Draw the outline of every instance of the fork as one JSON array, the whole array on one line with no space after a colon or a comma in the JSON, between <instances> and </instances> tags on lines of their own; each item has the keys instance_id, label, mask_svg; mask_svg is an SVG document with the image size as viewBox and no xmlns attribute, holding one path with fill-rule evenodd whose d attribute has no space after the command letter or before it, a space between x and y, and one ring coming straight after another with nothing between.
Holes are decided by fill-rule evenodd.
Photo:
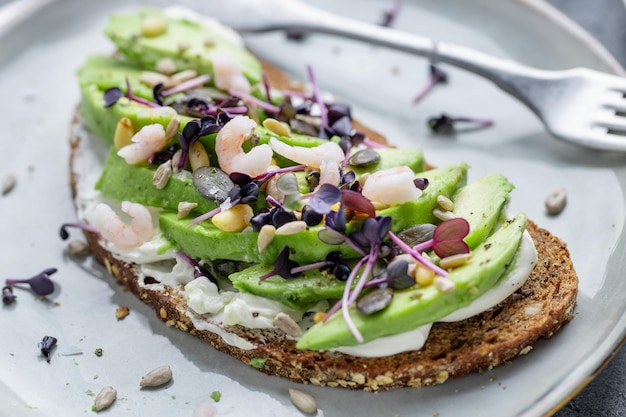
<instances>
[{"instance_id":1,"label":"fork","mask_svg":"<svg viewBox=\"0 0 626 417\"><path fill-rule=\"evenodd\" d=\"M626 78L584 68L577 68L555 71L543 70L527 66L514 61L497 57L466 47L443 42L396 30L347 18L318 9L296 0L229 0L228 6L233 17L228 23L236 30L243 33L255 33L277 31L317 32L344 37L398 50L455 66L489 79L503 90L518 99L537 115L551 135L561 140L585 147L602 150L626 152L626 118L619 114L626 114Z\"/></svg>"}]
</instances>

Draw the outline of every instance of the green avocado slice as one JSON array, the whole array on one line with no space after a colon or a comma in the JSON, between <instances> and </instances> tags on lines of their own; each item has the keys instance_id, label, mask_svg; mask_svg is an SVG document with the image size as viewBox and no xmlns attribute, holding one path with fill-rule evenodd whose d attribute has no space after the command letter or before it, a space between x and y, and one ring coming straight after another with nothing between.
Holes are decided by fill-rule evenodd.
<instances>
[{"instance_id":1,"label":"green avocado slice","mask_svg":"<svg viewBox=\"0 0 626 417\"><path fill-rule=\"evenodd\" d=\"M382 311L367 316L357 311L354 306L350 307L349 313L366 342L378 338L408 331L420 326L437 321L454 311L469 304L493 286L507 269L519 247L527 220L523 213L504 223L499 229L474 251L469 261L464 265L453 270L447 277L457 285L453 292L442 292L433 285L426 287L414 287L396 292L390 305ZM306 332L297 344L297 348L313 350L326 350L358 344L340 313L336 313L325 323L318 323Z\"/></svg>"},{"instance_id":2,"label":"green avocado slice","mask_svg":"<svg viewBox=\"0 0 626 417\"><path fill-rule=\"evenodd\" d=\"M259 61L245 48L233 42L213 27L185 19L177 19L169 18L159 10L145 9L132 14L111 16L108 25L105 29L105 33L116 45L121 53L127 58L147 70L156 71L157 63L163 58L169 58L173 60L177 70L194 69L200 74L209 74L213 77L213 69L212 60L217 54L228 53L239 65L245 77L254 85L261 80L262 69ZM142 23L147 16L155 16L164 19L167 24L165 31L161 35L151 36L142 36L141 31Z\"/></svg>"}]
</instances>

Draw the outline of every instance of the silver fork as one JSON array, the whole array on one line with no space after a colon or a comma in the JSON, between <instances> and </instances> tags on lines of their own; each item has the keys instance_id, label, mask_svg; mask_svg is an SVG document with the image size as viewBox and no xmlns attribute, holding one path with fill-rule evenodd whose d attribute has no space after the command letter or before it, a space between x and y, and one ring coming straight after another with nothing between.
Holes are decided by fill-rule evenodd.
<instances>
[{"instance_id":1,"label":"silver fork","mask_svg":"<svg viewBox=\"0 0 626 417\"><path fill-rule=\"evenodd\" d=\"M281 30L324 33L362 41L425 57L436 62L443 62L467 70L490 80L503 90L527 105L539 118L554 137L589 148L626 152L626 118L619 115L626 112L626 79L616 76L584 68L577 68L559 71L550 71L529 67L513 61L496 57L462 46L436 41L420 36L354 20L320 10L296 0L231 0L227 3L233 18L226 22L240 32L265 32Z\"/></svg>"}]
</instances>

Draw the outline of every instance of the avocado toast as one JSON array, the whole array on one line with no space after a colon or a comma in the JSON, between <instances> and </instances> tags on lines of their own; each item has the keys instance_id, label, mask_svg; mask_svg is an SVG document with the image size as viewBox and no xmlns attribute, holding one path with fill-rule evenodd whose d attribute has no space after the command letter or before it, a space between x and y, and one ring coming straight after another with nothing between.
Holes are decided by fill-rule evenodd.
<instances>
[{"instance_id":1,"label":"avocado toast","mask_svg":"<svg viewBox=\"0 0 626 417\"><path fill-rule=\"evenodd\" d=\"M247 51L201 25L185 20L170 20L156 12L143 12L113 19L107 32L123 56L91 58L79 73L83 96L78 123L112 146L96 185L98 195L112 208L127 200L146 208L159 228L132 229L130 243L123 224L108 236L101 218L118 221L109 213L94 215L93 193L83 191L85 156L94 147L93 138L77 129L73 144L73 185L81 218L96 228L86 233L95 255L119 281L155 310L167 324L189 332L264 372L316 384L374 391L399 387L429 385L476 370L492 367L528 351L538 337L548 337L572 317L578 282L564 243L519 215L507 219L504 211L512 185L497 173L466 185L466 164L427 170L420 150L399 150L374 143L375 134L353 124L347 107L324 102L314 83L312 93L300 94L279 71L255 60ZM518 268L529 270L503 298L461 321L439 322L495 288L502 287ZM138 144L137 134L145 127L153 126L164 143L141 160L130 164L123 132L130 129ZM201 63L214 62L216 50L239 51L231 56L240 70L220 88L219 69ZM418 330L424 335L424 346L388 352L398 344L386 339ZM220 140L244 122L242 148L224 160L231 147L220 152ZM525 228L533 239L537 258L521 258ZM259 156L225 174L232 162L256 148ZM350 349L383 340L383 354ZM178 84L168 85L178 73L194 70L194 76ZM376 179L390 174L399 174L389 182L372 189ZM323 146L329 149L319 163L310 158ZM219 192L206 192L206 177L216 186ZM241 173L251 165L261 165L261 172ZM398 186L409 170L409 186ZM167 172L165 184L159 178L161 168ZM271 150L266 164L261 149ZM178 87L186 81L194 85L186 90ZM155 24L146 30L146 19Z\"/></svg>"}]
</instances>

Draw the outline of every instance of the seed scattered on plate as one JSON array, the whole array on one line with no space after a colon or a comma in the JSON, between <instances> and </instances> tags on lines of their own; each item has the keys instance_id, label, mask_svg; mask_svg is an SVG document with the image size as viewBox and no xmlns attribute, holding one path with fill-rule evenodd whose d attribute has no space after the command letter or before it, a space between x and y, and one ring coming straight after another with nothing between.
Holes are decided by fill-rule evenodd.
<instances>
[{"instance_id":1,"label":"seed scattered on plate","mask_svg":"<svg viewBox=\"0 0 626 417\"><path fill-rule=\"evenodd\" d=\"M13 174L10 174L6 175L2 184L2 195L6 195L7 194L13 190L16 184L16 178Z\"/></svg>"},{"instance_id":2,"label":"seed scattered on plate","mask_svg":"<svg viewBox=\"0 0 626 417\"><path fill-rule=\"evenodd\" d=\"M567 201L567 197L565 188L558 188L549 193L545 200L545 206L548 214L552 215L556 215L561 213L565 206Z\"/></svg>"},{"instance_id":3,"label":"seed scattered on plate","mask_svg":"<svg viewBox=\"0 0 626 417\"><path fill-rule=\"evenodd\" d=\"M107 408L111 406L116 398L117 392L112 386L107 386L101 390L95 398L94 402L94 406L92 407L93 411L98 412Z\"/></svg>"},{"instance_id":4,"label":"seed scattered on plate","mask_svg":"<svg viewBox=\"0 0 626 417\"><path fill-rule=\"evenodd\" d=\"M125 306L121 306L116 309L115 315L118 320L120 320L124 318L129 315L129 308Z\"/></svg>"},{"instance_id":5,"label":"seed scattered on plate","mask_svg":"<svg viewBox=\"0 0 626 417\"><path fill-rule=\"evenodd\" d=\"M67 252L70 256L81 257L89 255L91 252L89 245L85 242L79 240L75 240L68 243L67 248Z\"/></svg>"},{"instance_id":6,"label":"seed scattered on plate","mask_svg":"<svg viewBox=\"0 0 626 417\"><path fill-rule=\"evenodd\" d=\"M293 404L302 412L307 414L311 414L317 411L317 403L313 396L309 394L299 390L295 389L289 389L290 398Z\"/></svg>"},{"instance_id":7,"label":"seed scattered on plate","mask_svg":"<svg viewBox=\"0 0 626 417\"><path fill-rule=\"evenodd\" d=\"M143 376L140 382L140 387L157 387L165 384L169 382L172 378L172 371L170 366L166 365L154 369Z\"/></svg>"}]
</instances>

